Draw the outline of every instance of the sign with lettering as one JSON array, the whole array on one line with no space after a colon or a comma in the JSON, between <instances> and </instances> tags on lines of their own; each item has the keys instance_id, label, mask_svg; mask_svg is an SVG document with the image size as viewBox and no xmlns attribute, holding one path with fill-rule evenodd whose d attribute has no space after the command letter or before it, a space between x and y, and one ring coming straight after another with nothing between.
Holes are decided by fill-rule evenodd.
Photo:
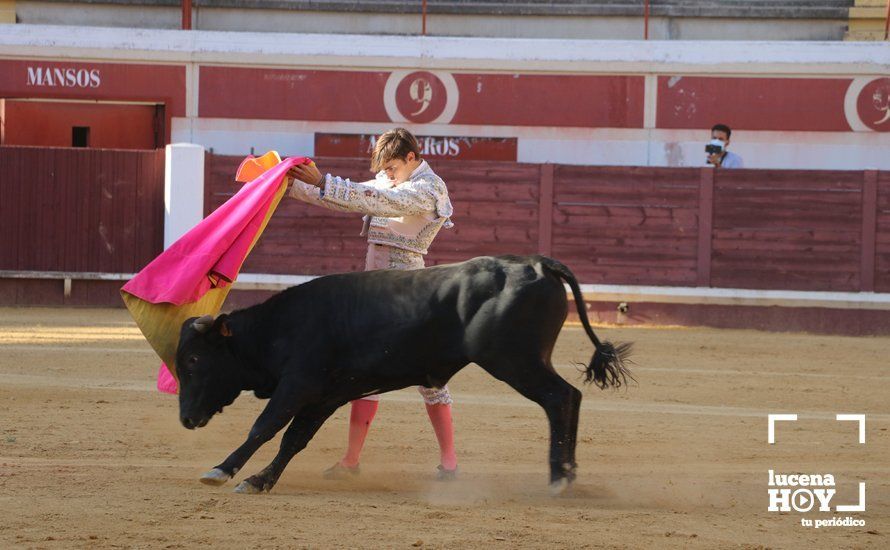
<instances>
[{"instance_id":1,"label":"sign with lettering","mask_svg":"<svg viewBox=\"0 0 890 550\"><path fill-rule=\"evenodd\" d=\"M517 161L517 138L502 138L435 136L417 136L421 150L421 156L427 159L482 160ZM315 135L315 157L370 158L378 136L369 134L364 135L319 133Z\"/></svg>"},{"instance_id":2,"label":"sign with lettering","mask_svg":"<svg viewBox=\"0 0 890 550\"><path fill-rule=\"evenodd\" d=\"M14 60L0 59L0 98L57 99L121 102L144 102L164 105L166 116L185 116L186 91L185 86L185 67L173 65L109 63L73 61Z\"/></svg>"}]
</instances>

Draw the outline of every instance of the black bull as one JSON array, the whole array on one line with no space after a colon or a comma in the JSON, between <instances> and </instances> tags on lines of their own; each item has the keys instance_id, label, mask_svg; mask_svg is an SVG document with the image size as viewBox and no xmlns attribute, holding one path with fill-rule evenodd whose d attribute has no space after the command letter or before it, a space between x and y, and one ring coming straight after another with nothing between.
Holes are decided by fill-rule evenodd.
<instances>
[{"instance_id":1,"label":"black bull","mask_svg":"<svg viewBox=\"0 0 890 550\"><path fill-rule=\"evenodd\" d=\"M201 478L204 483L218 485L230 479L260 447L288 424L278 453L267 467L238 485L237 492L270 491L293 456L303 449L333 411L356 398L417 385L440 387L471 361L542 407L549 419L551 486L558 493L575 478L575 451L581 392L557 375L551 363L551 353L568 311L564 280L573 292L581 321L596 349L586 370L586 380L603 388L620 386L629 374L623 363L630 346L600 342L590 327L578 283L566 266L545 256L479 257L465 262L413 271L386 270L325 276L288 289L255 306L215 318L191 318L183 324L175 365L180 383L180 418L187 429L204 426L214 414L233 402L243 390L253 390L258 398L271 398L242 445L220 464Z\"/></svg>"}]
</instances>

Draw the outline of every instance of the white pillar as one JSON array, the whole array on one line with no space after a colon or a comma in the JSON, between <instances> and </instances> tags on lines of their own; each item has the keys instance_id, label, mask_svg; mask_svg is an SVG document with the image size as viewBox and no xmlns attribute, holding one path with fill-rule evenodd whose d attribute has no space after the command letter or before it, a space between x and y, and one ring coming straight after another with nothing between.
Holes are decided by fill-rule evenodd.
<instances>
[{"instance_id":1,"label":"white pillar","mask_svg":"<svg viewBox=\"0 0 890 550\"><path fill-rule=\"evenodd\" d=\"M166 249L203 219L204 181L204 170L205 154L203 146L187 143L174 143L166 146L165 171L165 210L164 233L164 249Z\"/></svg>"}]
</instances>

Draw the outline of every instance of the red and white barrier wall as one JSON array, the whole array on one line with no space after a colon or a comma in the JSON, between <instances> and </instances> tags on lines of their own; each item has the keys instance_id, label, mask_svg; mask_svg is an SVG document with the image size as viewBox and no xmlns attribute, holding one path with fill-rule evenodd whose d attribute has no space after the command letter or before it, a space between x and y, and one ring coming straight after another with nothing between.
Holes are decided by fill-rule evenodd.
<instances>
[{"instance_id":1,"label":"red and white barrier wall","mask_svg":"<svg viewBox=\"0 0 890 550\"><path fill-rule=\"evenodd\" d=\"M83 268L80 253L59 264L45 247L25 239L19 246L48 257L18 263L3 277L18 277L28 285L0 280L0 302L29 303L43 291L48 303L99 303L67 282L90 270L99 280L121 278L189 227L217 201L229 195L230 176L242 155L269 149L324 158L325 166L354 178L365 174L365 159L376 133L404 124L424 139L425 152L449 183L464 218L434 250L432 264L497 252L548 252L570 260L594 300L590 313L606 322L704 324L859 334L890 334L887 297L886 172L890 166L890 49L880 43L661 42L345 36L0 25L0 109L5 109L3 143L15 144L15 113L39 113L42 103L77 106L64 112L89 118L97 138L112 139L115 119L130 132L142 131L152 106L156 143L192 143L168 151L164 201L160 201L157 153L139 152L145 184L128 169L111 179L121 192L99 196L109 204L96 210L102 240L89 243L96 259ZM311 224L323 236L300 230L307 217L287 203L239 281L239 288L267 291L303 281L308 276L360 266L361 239L346 239L352 219ZM730 172L659 168L703 166L703 145L716 121L733 126L732 146L751 168L796 169ZM280 245L305 265L263 264L264 258L281 256ZM511 223L474 223L472 218L502 215L511 208ZM122 152L108 151L110 173L116 173ZM60 177L45 173L41 185L57 188ZM134 239L146 219L153 239ZM60 235L87 235L58 221ZM66 282L64 299L51 279L63 275ZM41 204L36 189L18 202ZM78 196L72 170L66 189ZM146 210L134 222L122 212ZM134 105L144 123L131 125ZM124 258L114 251L146 248ZM595 165L648 166L652 168L608 168ZM116 288L109 282L107 297L116 301ZM749 255L759 271L744 270ZM165 207L162 237L158 214ZM439 164L438 158L469 161ZM202 148L214 150L202 162ZM119 199L127 208L110 208Z\"/></svg>"},{"instance_id":2,"label":"red and white barrier wall","mask_svg":"<svg viewBox=\"0 0 890 550\"><path fill-rule=\"evenodd\" d=\"M890 50L880 43L616 41L355 36L0 25L0 97L163 104L166 140L196 143L223 155L277 149L286 154L364 156L370 137L394 125L406 125L427 140L427 156L597 165L702 166L704 143L714 122L733 126L732 148L753 168L840 169L890 169Z\"/></svg>"}]
</instances>

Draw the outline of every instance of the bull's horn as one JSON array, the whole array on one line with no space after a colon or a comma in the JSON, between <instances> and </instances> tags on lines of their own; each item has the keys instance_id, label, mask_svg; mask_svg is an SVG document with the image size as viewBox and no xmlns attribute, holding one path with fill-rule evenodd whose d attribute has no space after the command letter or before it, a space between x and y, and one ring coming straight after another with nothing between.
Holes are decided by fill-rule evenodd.
<instances>
[{"instance_id":1,"label":"bull's horn","mask_svg":"<svg viewBox=\"0 0 890 550\"><path fill-rule=\"evenodd\" d=\"M213 323L215 319L210 315L205 315L193 321L193 326L198 332L205 333L209 330Z\"/></svg>"}]
</instances>

